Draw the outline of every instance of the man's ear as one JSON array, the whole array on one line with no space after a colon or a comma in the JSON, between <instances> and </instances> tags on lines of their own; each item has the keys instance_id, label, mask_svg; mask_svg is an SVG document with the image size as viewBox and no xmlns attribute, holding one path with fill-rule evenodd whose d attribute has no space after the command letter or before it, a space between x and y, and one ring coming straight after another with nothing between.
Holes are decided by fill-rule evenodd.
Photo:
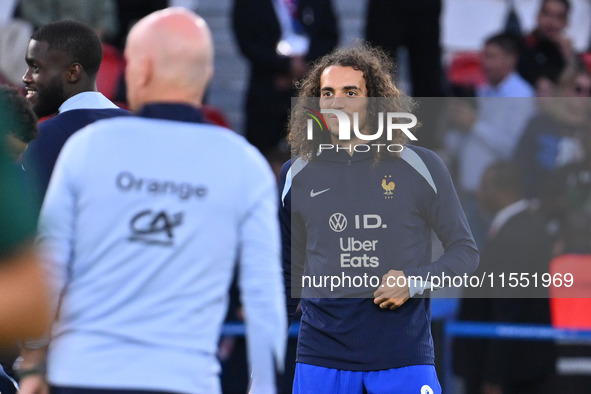
<instances>
[{"instance_id":1,"label":"man's ear","mask_svg":"<svg viewBox=\"0 0 591 394\"><path fill-rule=\"evenodd\" d=\"M77 83L80 79L83 72L83 68L81 64L79 63L72 63L68 68L66 74L67 82L70 83Z\"/></svg>"},{"instance_id":2,"label":"man's ear","mask_svg":"<svg viewBox=\"0 0 591 394\"><path fill-rule=\"evenodd\" d=\"M147 57L143 57L140 62L138 69L138 74L137 78L139 85L143 87L147 86L150 82L152 78L153 74L153 65L151 60Z\"/></svg>"}]
</instances>

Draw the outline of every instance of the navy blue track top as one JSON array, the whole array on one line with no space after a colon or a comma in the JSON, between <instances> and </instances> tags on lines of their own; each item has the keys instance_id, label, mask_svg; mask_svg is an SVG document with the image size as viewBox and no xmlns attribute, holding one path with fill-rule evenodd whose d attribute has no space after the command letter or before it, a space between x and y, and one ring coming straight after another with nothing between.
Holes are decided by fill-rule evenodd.
<instances>
[{"instance_id":1,"label":"navy blue track top","mask_svg":"<svg viewBox=\"0 0 591 394\"><path fill-rule=\"evenodd\" d=\"M400 158L387 159L375 164L371 154L357 152L351 156L346 152L325 151L313 160L307 161L301 159L287 162L282 169L279 182L281 201L279 216L281 222L284 268L290 313L294 312L299 300L302 311L301 327L298 340L297 361L330 368L358 371L382 370L412 365L434 364L434 352L430 326L430 300L425 297L413 297L396 310L383 310L373 303L373 289L364 292L358 288L331 291L330 282L320 284L327 276L375 276L380 278L390 270L402 270L407 277L460 276L474 271L478 264L479 255L450 176L444 164L434 152L420 147L406 146ZM432 229L443 243L445 253L432 263L431 242ZM294 271L304 274L303 299L293 297L297 290L291 276ZM305 290L315 285L322 287L320 294Z\"/></svg>"}]
</instances>

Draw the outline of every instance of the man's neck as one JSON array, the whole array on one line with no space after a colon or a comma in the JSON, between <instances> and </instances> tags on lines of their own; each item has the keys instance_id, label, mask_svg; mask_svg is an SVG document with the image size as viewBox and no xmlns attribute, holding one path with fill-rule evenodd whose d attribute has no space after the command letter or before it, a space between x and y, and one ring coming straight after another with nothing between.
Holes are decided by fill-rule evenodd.
<instances>
[{"instance_id":1,"label":"man's neck","mask_svg":"<svg viewBox=\"0 0 591 394\"><path fill-rule=\"evenodd\" d=\"M67 96L65 100L64 101L77 95L81 93L92 92L97 92L98 90L95 85L93 89L93 87L88 87L83 89L79 89L73 90L67 93Z\"/></svg>"},{"instance_id":2,"label":"man's neck","mask_svg":"<svg viewBox=\"0 0 591 394\"><path fill-rule=\"evenodd\" d=\"M508 79L512 72L511 72L507 74L499 80L494 83L490 82L489 83L490 86L496 89L498 89L500 85Z\"/></svg>"}]
</instances>

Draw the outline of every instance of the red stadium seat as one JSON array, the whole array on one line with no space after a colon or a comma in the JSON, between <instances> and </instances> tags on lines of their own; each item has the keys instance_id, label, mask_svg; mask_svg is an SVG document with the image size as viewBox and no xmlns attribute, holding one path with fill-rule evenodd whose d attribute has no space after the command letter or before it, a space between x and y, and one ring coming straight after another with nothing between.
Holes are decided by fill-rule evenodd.
<instances>
[{"instance_id":1,"label":"red stadium seat","mask_svg":"<svg viewBox=\"0 0 591 394\"><path fill-rule=\"evenodd\" d=\"M228 128L230 128L230 124L226 117L221 110L216 107L210 105L204 104L201 108L205 119L209 122L216 125Z\"/></svg>"},{"instance_id":2,"label":"red stadium seat","mask_svg":"<svg viewBox=\"0 0 591 394\"><path fill-rule=\"evenodd\" d=\"M550 264L550 274L553 279L553 285L549 288L551 297L550 302L552 325L557 328L586 329L591 329L591 255L568 254L556 257ZM572 275L572 286L566 287L564 279L567 274ZM562 278L562 282L558 279ZM567 279L571 277L566 276Z\"/></svg>"},{"instance_id":3,"label":"red stadium seat","mask_svg":"<svg viewBox=\"0 0 591 394\"><path fill-rule=\"evenodd\" d=\"M124 70L125 64L124 60L119 50L113 46L103 43L103 57L97 78L97 85L98 91L102 93L111 100L114 100L115 94L116 94L119 82Z\"/></svg>"},{"instance_id":4,"label":"red stadium seat","mask_svg":"<svg viewBox=\"0 0 591 394\"><path fill-rule=\"evenodd\" d=\"M478 52L468 51L470 52L456 52L453 56L447 71L448 78L451 84L469 87L476 87L486 83L486 78L481 67L480 53Z\"/></svg>"},{"instance_id":5,"label":"red stadium seat","mask_svg":"<svg viewBox=\"0 0 591 394\"><path fill-rule=\"evenodd\" d=\"M581 54L581 57L583 61L586 65L590 72L591 72L591 52L585 52Z\"/></svg>"}]
</instances>

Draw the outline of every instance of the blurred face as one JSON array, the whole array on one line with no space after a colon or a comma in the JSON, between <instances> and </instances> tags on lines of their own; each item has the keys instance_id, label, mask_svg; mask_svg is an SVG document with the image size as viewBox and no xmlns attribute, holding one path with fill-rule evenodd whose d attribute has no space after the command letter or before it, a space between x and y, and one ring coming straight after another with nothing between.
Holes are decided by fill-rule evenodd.
<instances>
[{"instance_id":1,"label":"blurred face","mask_svg":"<svg viewBox=\"0 0 591 394\"><path fill-rule=\"evenodd\" d=\"M68 69L71 64L69 56L60 51L50 50L48 42L42 41L31 40L28 45L25 59L28 67L26 72L22 78L24 84L27 92L26 98L31 104L37 116L42 117L56 113L60 105L65 101L66 97L64 89Z\"/></svg>"},{"instance_id":2,"label":"blurred face","mask_svg":"<svg viewBox=\"0 0 591 394\"><path fill-rule=\"evenodd\" d=\"M335 109L345 112L349 117L351 126L353 127L353 113L359 113L358 123L360 132L364 132L366 121L367 91L363 72L350 67L346 67L335 65L326 68L323 72L320 79L320 87L321 91L320 106L321 109ZM338 143L339 122L335 114L325 116L333 143Z\"/></svg>"},{"instance_id":3,"label":"blurred face","mask_svg":"<svg viewBox=\"0 0 591 394\"><path fill-rule=\"evenodd\" d=\"M591 77L585 74L579 74L575 79L569 87L569 96L574 97L591 97Z\"/></svg>"},{"instance_id":4,"label":"blurred face","mask_svg":"<svg viewBox=\"0 0 591 394\"><path fill-rule=\"evenodd\" d=\"M538 30L547 37L553 40L557 40L567 25L567 10L564 4L558 1L552 0L546 0L543 4L538 15Z\"/></svg>"},{"instance_id":5,"label":"blurred face","mask_svg":"<svg viewBox=\"0 0 591 394\"><path fill-rule=\"evenodd\" d=\"M497 45L493 44L486 44L481 55L483 71L488 81L491 85L495 86L502 82L515 68L516 62L515 56L507 53Z\"/></svg>"},{"instance_id":6,"label":"blurred face","mask_svg":"<svg viewBox=\"0 0 591 394\"><path fill-rule=\"evenodd\" d=\"M541 111L545 112L555 103L556 91L556 85L549 79L544 77L540 77L536 82L535 87L538 107Z\"/></svg>"},{"instance_id":7,"label":"blurred face","mask_svg":"<svg viewBox=\"0 0 591 394\"><path fill-rule=\"evenodd\" d=\"M589 115L590 103L589 97L591 96L591 76L584 74L578 74L575 79L562 90L561 95L570 99L563 99L566 106L566 109L571 119L578 121L582 121L585 117Z\"/></svg>"},{"instance_id":8,"label":"blurred face","mask_svg":"<svg viewBox=\"0 0 591 394\"><path fill-rule=\"evenodd\" d=\"M535 88L537 97L554 97L556 94L556 87L554 83L549 79L545 77L540 77L536 82Z\"/></svg>"}]
</instances>

